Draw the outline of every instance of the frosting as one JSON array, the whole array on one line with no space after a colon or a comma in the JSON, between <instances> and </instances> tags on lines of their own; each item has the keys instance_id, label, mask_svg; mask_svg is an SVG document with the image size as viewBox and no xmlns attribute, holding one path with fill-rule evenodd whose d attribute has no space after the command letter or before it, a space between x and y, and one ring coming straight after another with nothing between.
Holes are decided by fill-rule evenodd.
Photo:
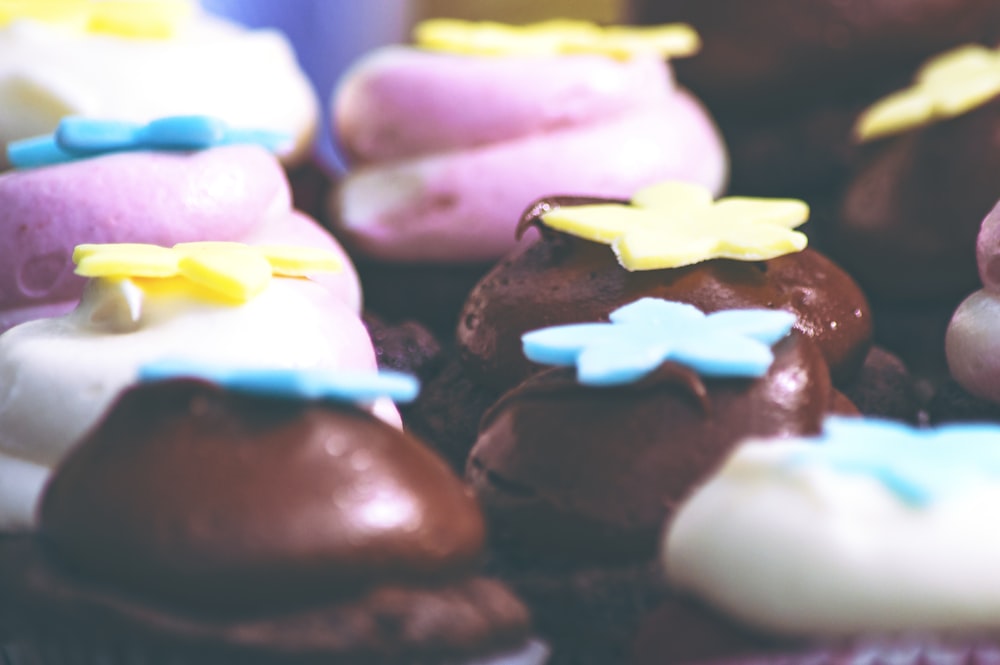
<instances>
[{"instance_id":1,"label":"frosting","mask_svg":"<svg viewBox=\"0 0 1000 665\"><path fill-rule=\"evenodd\" d=\"M624 60L587 53L566 55L510 54L499 57L474 57L417 48L391 47L364 58L348 71L334 95L334 125L340 142L354 166L331 201L331 215L340 236L368 257L391 262L457 263L493 261L517 245L509 230L525 203L549 192L582 190L618 198L665 178L701 183L718 193L724 188L728 165L722 139L704 108L689 93L675 87L669 65L657 56L644 55Z\"/></svg>"},{"instance_id":2,"label":"frosting","mask_svg":"<svg viewBox=\"0 0 1000 665\"><path fill-rule=\"evenodd\" d=\"M135 39L114 35L89 33L37 21L16 21L0 30L0 106L6 110L0 121L0 142L5 143L53 131L61 118L69 115L124 120L142 123L170 115L206 114L221 118L234 127L262 128L293 136L294 142L281 154L283 161L298 161L306 154L314 132L318 110L315 96L286 39L276 31L248 31L199 12L169 39Z\"/></svg>"},{"instance_id":3,"label":"frosting","mask_svg":"<svg viewBox=\"0 0 1000 665\"><path fill-rule=\"evenodd\" d=\"M279 368L252 368L224 366L173 359L144 364L139 369L138 377L140 382L152 382L178 378L193 378L210 382L230 391L265 396L272 398L359 403L366 403L384 395L397 403L414 401L419 390L419 382L410 375L386 370L357 372Z\"/></svg>"},{"instance_id":4,"label":"frosting","mask_svg":"<svg viewBox=\"0 0 1000 665\"><path fill-rule=\"evenodd\" d=\"M725 186L726 158L716 130L702 107L682 90L654 104L638 106L634 110L594 122L539 132L521 138L359 169L346 176L334 201L338 235L364 254L387 261L460 262L495 260L517 246L512 227L527 202L552 191L587 191L599 196L624 197L643 187L665 179L698 182L718 192Z\"/></svg>"},{"instance_id":5,"label":"frosting","mask_svg":"<svg viewBox=\"0 0 1000 665\"><path fill-rule=\"evenodd\" d=\"M202 288L187 289L172 279L98 278L90 281L79 307L64 317L27 322L6 332L0 338L0 468L27 463L51 469L96 421L121 389L133 383L141 364L164 357L185 358L197 362L231 364L247 367L317 368L375 370L376 362L370 339L359 317L326 288L310 280L295 278L271 278L261 293L245 302L206 297ZM0 528L25 528L33 524L32 516L0 506ZM376 401L375 412L398 426L399 414L387 399Z\"/></svg>"},{"instance_id":6,"label":"frosting","mask_svg":"<svg viewBox=\"0 0 1000 665\"><path fill-rule=\"evenodd\" d=\"M860 141L866 141L902 132L940 120L962 115L984 104L1000 94L1000 50L987 48L980 45L969 45L954 49L927 62L919 71L912 87L893 94L876 103L860 116L854 132Z\"/></svg>"},{"instance_id":7,"label":"frosting","mask_svg":"<svg viewBox=\"0 0 1000 665\"><path fill-rule=\"evenodd\" d=\"M610 323L593 323L551 327L522 335L525 354L529 360L544 364L577 366L577 380L586 385L614 385L636 381L650 374L666 361L672 361L694 370L703 376L736 377L760 377L766 373L774 359L770 347L789 333L796 317L790 312L768 310L728 310L706 315L692 305L651 298L644 298L609 313Z\"/></svg>"},{"instance_id":8,"label":"frosting","mask_svg":"<svg viewBox=\"0 0 1000 665\"><path fill-rule=\"evenodd\" d=\"M665 536L664 557L670 582L751 627L782 636L828 637L891 632L944 631L974 632L994 629L1000 619L1000 594L991 572L1000 540L980 524L983 509L1000 499L998 486L1000 427L964 424L934 430L914 429L898 423L830 418L820 438L749 442L740 447L714 476L679 509Z\"/></svg>"},{"instance_id":9,"label":"frosting","mask_svg":"<svg viewBox=\"0 0 1000 665\"><path fill-rule=\"evenodd\" d=\"M715 258L726 258L749 261L766 260L804 249L807 243L805 234L790 230L808 220L809 206L800 200L763 199L728 197L713 203L711 191L703 187L687 183L666 182L645 188L634 195L629 206L615 203L560 207L541 215L542 222L555 229L589 240L610 244L621 265L629 270L649 270L680 267Z\"/></svg>"},{"instance_id":10,"label":"frosting","mask_svg":"<svg viewBox=\"0 0 1000 665\"><path fill-rule=\"evenodd\" d=\"M274 132L229 128L223 121L207 116L176 116L155 120L145 125L135 123L74 117L64 118L53 136L46 136L14 142L7 146L7 158L16 167L34 167L55 164L117 152L152 150L190 151L235 144L255 143L271 150L279 150L281 145L288 142L288 137Z\"/></svg>"},{"instance_id":11,"label":"frosting","mask_svg":"<svg viewBox=\"0 0 1000 665\"><path fill-rule=\"evenodd\" d=\"M1000 403L1000 387L995 379L1000 373L1000 357L997 352L996 330L1000 327L1000 203L983 220L977 239L976 254L979 276L984 288L969 295L958 307L950 320L945 337L945 351L951 376L967 391L981 398Z\"/></svg>"},{"instance_id":12,"label":"frosting","mask_svg":"<svg viewBox=\"0 0 1000 665\"><path fill-rule=\"evenodd\" d=\"M354 63L340 82L333 97L337 140L353 165L384 162L481 146L611 119L632 110L660 102L675 92L672 70L659 59L645 58L620 61L591 54L557 58L525 57L495 59L461 58L396 46L376 50Z\"/></svg>"},{"instance_id":13,"label":"frosting","mask_svg":"<svg viewBox=\"0 0 1000 665\"><path fill-rule=\"evenodd\" d=\"M528 208L521 219L520 228L540 227L543 239L506 258L481 280L469 296L460 315L456 340L464 368L472 379L499 390L509 389L538 369L522 355L521 335L541 327L573 323L606 321L612 310L646 296L692 304L704 311L766 307L796 313L795 329L819 344L837 382L850 380L860 367L869 347L872 333L870 313L864 294L847 274L823 256L809 249L762 262L714 260L674 269L630 272L621 268L607 246L554 231L538 221L539 215L560 206L621 201L561 197L543 199Z\"/></svg>"},{"instance_id":14,"label":"frosting","mask_svg":"<svg viewBox=\"0 0 1000 665\"><path fill-rule=\"evenodd\" d=\"M344 268L340 273L316 276L356 312L360 311L361 291L353 266L338 244L313 220L293 210L288 182L276 158L257 146L229 146L187 154L156 152L112 154L80 162L0 174L0 331L29 319L65 313L77 303L85 280L73 274L71 258L74 246L84 243L151 243L165 246L206 239L239 241L250 244L301 245L334 252Z\"/></svg>"},{"instance_id":15,"label":"frosting","mask_svg":"<svg viewBox=\"0 0 1000 665\"><path fill-rule=\"evenodd\" d=\"M774 361L762 378L703 378L690 369L669 362L637 383L607 387L581 386L567 367L538 373L504 395L482 418L479 437L470 455L466 473L490 520L491 543L498 549L526 561L558 561L561 565L597 562L647 561L655 557L663 521L686 494L713 470L737 442L747 436L815 434L834 397L825 363L815 346L799 335L791 335L774 345Z\"/></svg>"},{"instance_id":16,"label":"frosting","mask_svg":"<svg viewBox=\"0 0 1000 665\"><path fill-rule=\"evenodd\" d=\"M626 59L640 55L655 55L666 58L695 55L701 46L699 36L690 26L678 24L649 27L611 26L603 27L587 21L558 19L527 25L517 26L491 22L473 22L451 19L432 19L418 24L414 31L414 40L417 46L431 50L477 56L567 55L583 53L598 54L620 59Z\"/></svg>"},{"instance_id":17,"label":"frosting","mask_svg":"<svg viewBox=\"0 0 1000 665\"><path fill-rule=\"evenodd\" d=\"M171 38L193 14L195 5L189 0L144 0L137 2L126 0L59 0L55 2L34 0L7 0L0 9L0 26L8 26L12 21L28 19L76 27L95 33L103 33L139 39Z\"/></svg>"},{"instance_id":18,"label":"frosting","mask_svg":"<svg viewBox=\"0 0 1000 665\"><path fill-rule=\"evenodd\" d=\"M274 613L286 608L349 600L374 586L440 584L468 577L479 563L485 532L478 507L444 463L419 441L355 408L233 392L194 379L147 383L123 393L104 420L69 454L46 490L40 511L40 535L58 556L91 579L147 599L151 605L166 603L203 612L206 608Z\"/></svg>"}]
</instances>

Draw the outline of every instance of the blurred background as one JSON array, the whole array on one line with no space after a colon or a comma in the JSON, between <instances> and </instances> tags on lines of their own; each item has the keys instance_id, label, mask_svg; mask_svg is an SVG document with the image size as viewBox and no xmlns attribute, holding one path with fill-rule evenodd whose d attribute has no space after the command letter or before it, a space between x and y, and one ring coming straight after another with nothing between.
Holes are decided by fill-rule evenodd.
<instances>
[{"instance_id":1,"label":"blurred background","mask_svg":"<svg viewBox=\"0 0 1000 665\"><path fill-rule=\"evenodd\" d=\"M622 22L628 18L624 0L268 0L201 0L207 10L230 18L250 27L272 27L284 31L294 43L301 65L311 79L323 106L324 113L316 148L321 161L334 172L343 168L334 148L328 121L330 97L338 79L349 64L371 49L385 44L406 42L413 24L425 18L443 17L523 23L557 17L584 18L604 23Z\"/></svg>"}]
</instances>

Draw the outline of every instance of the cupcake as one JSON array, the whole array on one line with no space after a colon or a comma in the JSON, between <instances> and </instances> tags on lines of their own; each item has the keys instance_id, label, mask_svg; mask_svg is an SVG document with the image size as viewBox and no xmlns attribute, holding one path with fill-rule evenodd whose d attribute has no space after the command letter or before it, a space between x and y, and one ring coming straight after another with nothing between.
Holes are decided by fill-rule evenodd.
<instances>
[{"instance_id":1,"label":"cupcake","mask_svg":"<svg viewBox=\"0 0 1000 665\"><path fill-rule=\"evenodd\" d=\"M881 342L903 355L936 371L942 364L943 334L952 310L979 284L975 261L977 235L982 221L1000 197L1000 187L989 174L1000 168L1000 50L971 45L939 56L919 70L914 84L871 107L859 118L856 130L858 138L871 143L867 156L852 175L834 223L821 230L830 252L853 274L872 299L879 321L887 323L886 331L899 330Z\"/></svg>"},{"instance_id":2,"label":"cupcake","mask_svg":"<svg viewBox=\"0 0 1000 665\"><path fill-rule=\"evenodd\" d=\"M584 190L601 196L624 197L639 188L667 178L699 183L720 194L727 176L726 152L710 117L694 96L675 85L665 57L689 55L698 48L697 36L684 26L667 26L647 32L623 28L601 28L585 22L556 21L522 27L437 20L417 26L414 47L397 46L375 51L350 69L334 93L334 130L351 167L330 204L335 231L360 262L370 306L388 318L423 317L450 334L461 302L475 281L497 260L517 245L509 226L526 204L545 193ZM439 307L429 300L440 292Z\"/></svg>"},{"instance_id":3,"label":"cupcake","mask_svg":"<svg viewBox=\"0 0 1000 665\"><path fill-rule=\"evenodd\" d=\"M0 568L0 606L13 615L5 652L14 659L72 657L76 662L121 665L160 661L181 664L411 663L537 665L545 661L546 647L532 639L526 608L500 583L477 573L484 539L483 520L473 499L445 465L418 441L352 405L382 395L411 399L416 385L404 377L272 369L252 369L185 362L144 367L145 383L127 390L65 460L45 490L37 534L8 540L3 546L7 569Z\"/></svg>"},{"instance_id":4,"label":"cupcake","mask_svg":"<svg viewBox=\"0 0 1000 665\"><path fill-rule=\"evenodd\" d=\"M152 0L117 2L62 0L58 2L10 2L0 15L0 104L6 111L0 119L0 143L4 144L53 131L63 117L71 115L146 123L163 116L198 114L213 115L236 127L258 127L287 134L292 140L282 148L281 159L287 165L302 164L308 156L317 124L318 104L312 88L297 64L291 45L280 32L268 30L251 31L201 11L193 0Z\"/></svg>"},{"instance_id":5,"label":"cupcake","mask_svg":"<svg viewBox=\"0 0 1000 665\"><path fill-rule=\"evenodd\" d=\"M549 325L606 320L613 310L644 296L687 302L707 312L737 308L770 308L793 312L795 329L817 344L837 385L846 385L854 380L868 353L872 332L866 299L852 279L824 256L808 248L806 236L793 229L808 217L808 207L800 201L727 198L714 202L709 190L683 183L663 183L639 191L630 202L599 199L543 198L524 213L518 229L539 228L543 237L506 257L475 287L462 309L457 336L458 361L429 383L417 406L419 421L412 424L428 438L461 458L475 439L479 413L471 406L492 401L539 369L521 353L521 334ZM456 396L450 390L469 396L455 407Z\"/></svg>"},{"instance_id":6,"label":"cupcake","mask_svg":"<svg viewBox=\"0 0 1000 665\"><path fill-rule=\"evenodd\" d=\"M990 0L868 0L864 1L818 0L635 0L632 4L639 22L685 21L703 36L704 46L699 56L678 64L678 79L705 99L716 114L733 157L733 191L757 195L804 197L816 204L837 193L849 175L859 150L849 137L858 112L892 89L905 84L915 67L933 54L970 42L989 44L1000 38L1000 5Z\"/></svg>"},{"instance_id":7,"label":"cupcake","mask_svg":"<svg viewBox=\"0 0 1000 665\"><path fill-rule=\"evenodd\" d=\"M65 313L78 302L85 280L73 273L71 257L74 246L87 243L138 242L169 246L183 241L228 240L256 244L304 245L337 253L343 268L338 274L319 276L353 311L360 311L360 287L352 265L335 240L312 219L293 209L288 182L277 160L265 149L282 145L285 137L270 132L231 128L217 119L201 116L162 118L148 125L79 119L64 120L57 135L18 142L8 150L19 169L0 175L0 332L26 320Z\"/></svg>"},{"instance_id":8,"label":"cupcake","mask_svg":"<svg viewBox=\"0 0 1000 665\"><path fill-rule=\"evenodd\" d=\"M375 353L361 320L325 286L303 276L337 269L337 256L320 250L276 246L254 247L228 243L190 243L168 248L146 245L86 245L76 248L77 273L90 279L80 305L66 316L27 322L0 334L0 477L30 478L35 495L56 463L96 423L120 391L132 383L141 364L165 356L181 356L202 361L226 362L245 367L270 366L297 368L375 370ZM18 514L8 515L3 528L22 527L30 524L33 505L29 500ZM376 402L376 413L398 427L400 417L390 401Z\"/></svg>"},{"instance_id":9,"label":"cupcake","mask_svg":"<svg viewBox=\"0 0 1000 665\"><path fill-rule=\"evenodd\" d=\"M648 619L636 647L636 665L701 662L742 663L870 662L874 663L989 662L997 656L1000 609L992 572L994 537L976 524L998 499L997 470L1000 430L996 426L967 424L920 430L889 421L830 418L819 437L784 440L750 440L739 447L715 475L689 497L666 525L662 553L666 579L674 595Z\"/></svg>"},{"instance_id":10,"label":"cupcake","mask_svg":"<svg viewBox=\"0 0 1000 665\"><path fill-rule=\"evenodd\" d=\"M854 410L833 388L821 353L807 337L791 331L796 319L794 313L771 309L725 310L706 315L691 305L646 297L610 313L610 323L584 323L544 329L524 335L525 355L537 362L564 366L534 375L501 397L483 417L477 442L471 451L465 475L487 515L495 568L529 603L541 632L553 645L555 663L622 663L641 615L655 604L660 592L654 564L661 525L677 503L722 461L733 446L747 436L798 436L818 433L823 417L831 409Z\"/></svg>"}]
</instances>

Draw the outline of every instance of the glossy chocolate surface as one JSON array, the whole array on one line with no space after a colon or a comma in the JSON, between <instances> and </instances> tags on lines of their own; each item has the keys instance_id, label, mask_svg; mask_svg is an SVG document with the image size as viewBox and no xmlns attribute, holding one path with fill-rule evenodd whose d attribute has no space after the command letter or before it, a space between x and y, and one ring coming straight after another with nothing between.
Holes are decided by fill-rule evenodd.
<instances>
[{"instance_id":1,"label":"glossy chocolate surface","mask_svg":"<svg viewBox=\"0 0 1000 665\"><path fill-rule=\"evenodd\" d=\"M498 390L507 390L537 370L521 353L521 334L548 326L587 321L605 321L612 310L645 296L690 303L707 312L736 308L765 307L793 311L798 318L795 328L818 344L838 384L851 378L859 369L871 343L872 325L866 298L851 277L822 255L809 249L760 263L717 259L678 269L629 272L619 265L610 247L556 232L539 224L544 238L503 259L472 291L463 310L457 334L457 344L463 362L472 377ZM519 225L522 229L550 208L601 200L563 197L540 200L527 210Z\"/></svg>"},{"instance_id":2,"label":"glossy chocolate surface","mask_svg":"<svg viewBox=\"0 0 1000 665\"><path fill-rule=\"evenodd\" d=\"M538 374L505 395L484 415L478 440L471 453L466 475L477 493L489 520L494 547L518 559L576 564L644 560L655 556L658 536L667 517L698 481L710 473L736 443L748 436L802 435L818 432L823 417L835 398L825 363L815 344L795 334L775 345L775 362L761 379L704 379L675 363L665 363L657 373L636 384L609 388L584 387L576 382L573 368L559 368Z\"/></svg>"},{"instance_id":3,"label":"glossy chocolate surface","mask_svg":"<svg viewBox=\"0 0 1000 665\"><path fill-rule=\"evenodd\" d=\"M50 483L41 507L41 535L59 562L83 576L159 603L204 608L274 609L350 597L375 584L439 583L467 575L478 563L484 536L482 517L472 497L442 461L420 443L362 411L349 407L312 405L239 395L200 382L184 380L141 386L124 393L106 419L70 455Z\"/></svg>"},{"instance_id":4,"label":"glossy chocolate surface","mask_svg":"<svg viewBox=\"0 0 1000 665\"><path fill-rule=\"evenodd\" d=\"M962 116L888 138L872 146L872 155L854 176L845 193L836 223L826 235L831 250L873 297L902 301L955 301L979 286L976 258L976 241L981 223L1000 197L1000 96L989 103Z\"/></svg>"}]
</instances>

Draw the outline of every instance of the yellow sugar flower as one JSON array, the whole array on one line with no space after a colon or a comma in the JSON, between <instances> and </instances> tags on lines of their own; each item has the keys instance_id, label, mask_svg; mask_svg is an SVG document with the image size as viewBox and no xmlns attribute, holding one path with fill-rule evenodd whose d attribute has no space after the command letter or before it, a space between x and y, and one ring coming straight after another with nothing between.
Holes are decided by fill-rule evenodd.
<instances>
[{"instance_id":1,"label":"yellow sugar flower","mask_svg":"<svg viewBox=\"0 0 1000 665\"><path fill-rule=\"evenodd\" d=\"M272 276L299 277L320 272L337 272L342 266L337 256L325 250L286 246L252 246L229 242L195 242L178 244L170 248L144 244L128 244L80 245L74 251L73 259L77 266L76 273L88 278L134 278L157 289L156 280L182 280L216 297L243 303L266 289Z\"/></svg>"},{"instance_id":2,"label":"yellow sugar flower","mask_svg":"<svg viewBox=\"0 0 1000 665\"><path fill-rule=\"evenodd\" d=\"M855 134L860 141L867 141L902 132L940 120L961 115L982 105L1000 94L1000 49L991 49L978 45L968 45L949 51L931 60L920 69L913 86L888 96L867 109L860 117L855 127Z\"/></svg>"},{"instance_id":3,"label":"yellow sugar flower","mask_svg":"<svg viewBox=\"0 0 1000 665\"><path fill-rule=\"evenodd\" d=\"M807 244L807 236L793 229L806 221L809 215L808 205L800 200L730 197L714 201L708 188L686 183L666 182L640 190L629 204L601 204L561 207L541 215L542 222L551 228L589 240L611 245L621 265L629 271L676 268L718 258L752 261L765 260L803 250Z\"/></svg>"},{"instance_id":4,"label":"yellow sugar flower","mask_svg":"<svg viewBox=\"0 0 1000 665\"><path fill-rule=\"evenodd\" d=\"M0 26L6 25L15 20L28 19L72 26L95 33L110 34L122 37L144 39L163 39L172 37L178 29L193 13L192 0L69 0L0 0Z\"/></svg>"},{"instance_id":5,"label":"yellow sugar flower","mask_svg":"<svg viewBox=\"0 0 1000 665\"><path fill-rule=\"evenodd\" d=\"M591 22L561 19L521 26L517 26L491 22L472 22L453 19L432 19L418 24L414 31L414 41L420 47L431 50L478 56L550 55L573 54L599 54L622 60L643 54L652 54L662 57L681 57L693 55L700 49L701 43L697 32L688 25L676 24L647 27L603 27Z\"/></svg>"}]
</instances>

